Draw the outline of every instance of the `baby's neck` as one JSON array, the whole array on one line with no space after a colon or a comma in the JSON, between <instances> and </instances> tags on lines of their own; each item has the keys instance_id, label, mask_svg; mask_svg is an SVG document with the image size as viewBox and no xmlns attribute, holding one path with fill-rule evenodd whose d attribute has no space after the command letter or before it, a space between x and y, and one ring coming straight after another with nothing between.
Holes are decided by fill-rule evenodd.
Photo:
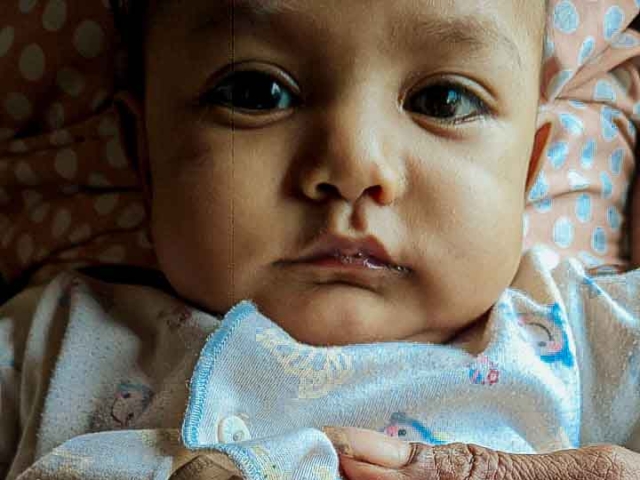
<instances>
[{"instance_id":1,"label":"baby's neck","mask_svg":"<svg viewBox=\"0 0 640 480\"><path fill-rule=\"evenodd\" d=\"M466 350L473 354L477 354L483 351L482 339L488 320L493 309L491 309L464 328L453 333L439 344L449 344L453 343L460 344L464 344ZM401 342L424 343L433 343L433 333L421 332L417 334L401 340Z\"/></svg>"}]
</instances>

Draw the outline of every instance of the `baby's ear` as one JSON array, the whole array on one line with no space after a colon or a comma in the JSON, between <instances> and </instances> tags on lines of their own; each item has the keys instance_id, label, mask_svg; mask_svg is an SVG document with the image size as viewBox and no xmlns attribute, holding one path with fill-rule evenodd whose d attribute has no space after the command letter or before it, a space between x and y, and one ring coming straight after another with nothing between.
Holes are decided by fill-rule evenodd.
<instances>
[{"instance_id":1,"label":"baby's ear","mask_svg":"<svg viewBox=\"0 0 640 480\"><path fill-rule=\"evenodd\" d=\"M123 141L127 156L131 160L138 175L139 180L148 209L151 205L152 193L150 164L148 156L148 150L146 129L146 125L144 119L144 109L140 100L130 92L122 91L115 95L114 101L120 117Z\"/></svg>"},{"instance_id":2,"label":"baby's ear","mask_svg":"<svg viewBox=\"0 0 640 480\"><path fill-rule=\"evenodd\" d=\"M529 162L525 191L525 195L528 196L530 190L534 185L545 160L550 143L552 137L555 129L555 123L553 115L549 112L541 109L538 113L537 125L532 152Z\"/></svg>"}]
</instances>

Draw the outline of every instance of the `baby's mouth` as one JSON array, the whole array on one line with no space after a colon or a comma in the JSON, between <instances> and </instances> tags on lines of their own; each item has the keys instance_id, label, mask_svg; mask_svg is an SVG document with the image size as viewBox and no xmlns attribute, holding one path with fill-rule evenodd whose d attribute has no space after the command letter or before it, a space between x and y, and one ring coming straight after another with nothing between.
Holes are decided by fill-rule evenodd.
<instances>
[{"instance_id":1,"label":"baby's mouth","mask_svg":"<svg viewBox=\"0 0 640 480\"><path fill-rule=\"evenodd\" d=\"M395 265L391 265L381 261L375 257L367 255L361 252L351 255L344 254L338 250L336 250L328 257L336 259L342 264L347 265L358 265L372 269L387 269L402 273L408 273L409 269L405 267Z\"/></svg>"},{"instance_id":2,"label":"baby's mouth","mask_svg":"<svg viewBox=\"0 0 640 480\"><path fill-rule=\"evenodd\" d=\"M281 266L291 267L291 271L297 280L306 284L310 283L315 286L319 285L356 287L375 293L383 292L394 281L408 279L412 272L410 268L386 262L366 250L357 248L339 249L322 249L314 254L291 261L279 262Z\"/></svg>"},{"instance_id":3,"label":"baby's mouth","mask_svg":"<svg viewBox=\"0 0 640 480\"><path fill-rule=\"evenodd\" d=\"M412 273L411 268L395 263L394 255L389 254L384 244L373 235L359 238L341 236L334 234L327 233L321 236L298 257L292 260L285 260L283 264L311 267L321 272L313 274L322 278L343 275L360 277L366 284L366 280L385 278L387 273L392 273L396 275L405 276Z\"/></svg>"}]
</instances>

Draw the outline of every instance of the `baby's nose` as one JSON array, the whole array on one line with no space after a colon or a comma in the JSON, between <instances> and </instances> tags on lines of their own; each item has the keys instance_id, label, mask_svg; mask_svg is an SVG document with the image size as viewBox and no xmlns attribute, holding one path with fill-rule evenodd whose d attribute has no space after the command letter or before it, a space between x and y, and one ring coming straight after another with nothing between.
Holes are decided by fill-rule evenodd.
<instances>
[{"instance_id":1,"label":"baby's nose","mask_svg":"<svg viewBox=\"0 0 640 480\"><path fill-rule=\"evenodd\" d=\"M314 136L314 140L326 147L316 150L315 157L309 163L314 166L304 171L301 183L302 190L307 197L314 200L325 200L332 197L342 198L353 203L366 194L381 205L391 205L404 193L406 182L403 160L392 131L369 106L356 106L349 112L344 104L342 109L324 114L330 119L325 122L324 134Z\"/></svg>"},{"instance_id":2,"label":"baby's nose","mask_svg":"<svg viewBox=\"0 0 640 480\"><path fill-rule=\"evenodd\" d=\"M398 196L399 188L399 180L395 174L387 169L385 171L375 172L330 172L326 170L317 172L314 178L306 182L303 186L303 191L308 198L319 201L331 198L342 198L351 203L355 203L360 198L367 195L381 205L392 205Z\"/></svg>"}]
</instances>

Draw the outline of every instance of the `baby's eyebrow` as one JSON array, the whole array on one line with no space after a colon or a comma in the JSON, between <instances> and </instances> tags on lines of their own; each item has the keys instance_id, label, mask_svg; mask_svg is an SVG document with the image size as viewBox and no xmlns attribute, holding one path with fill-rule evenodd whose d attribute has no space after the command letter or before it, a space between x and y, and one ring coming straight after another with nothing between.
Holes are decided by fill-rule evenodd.
<instances>
[{"instance_id":1,"label":"baby's eyebrow","mask_svg":"<svg viewBox=\"0 0 640 480\"><path fill-rule=\"evenodd\" d=\"M425 45L437 43L453 47L463 47L472 52L485 51L497 48L504 50L509 57L521 71L523 67L519 48L511 38L503 32L503 28L490 16L477 14L451 17L438 17L425 10L425 16L413 17L401 26L402 29L410 30L414 33L411 43L422 50ZM232 19L237 24L244 23L255 26L260 25L270 26L277 24L278 15L286 12L304 15L304 10L296 8L292 0L217 0L208 3L208 10L205 16L198 19L198 23L191 31L196 34L217 29L221 23L229 23ZM399 40L408 37L395 30L393 36ZM278 27L285 29L292 23L286 23Z\"/></svg>"},{"instance_id":2,"label":"baby's eyebrow","mask_svg":"<svg viewBox=\"0 0 640 480\"><path fill-rule=\"evenodd\" d=\"M216 0L208 3L209 11L208 22L198 28L210 28L214 22L218 23L223 20L228 21L232 16L237 19L252 19L265 21L269 18L287 11L297 11L289 0Z\"/></svg>"},{"instance_id":3,"label":"baby's eyebrow","mask_svg":"<svg viewBox=\"0 0 640 480\"><path fill-rule=\"evenodd\" d=\"M523 70L522 61L519 48L511 38L505 34L497 23L489 17L480 17L473 15L455 17L444 21L432 19L418 20L415 24L414 29L418 30L417 38L432 41L436 38L438 43L464 47L472 51L486 50L498 47L506 50L509 57L514 59L519 69ZM421 46L425 45L426 41L422 40Z\"/></svg>"}]
</instances>

